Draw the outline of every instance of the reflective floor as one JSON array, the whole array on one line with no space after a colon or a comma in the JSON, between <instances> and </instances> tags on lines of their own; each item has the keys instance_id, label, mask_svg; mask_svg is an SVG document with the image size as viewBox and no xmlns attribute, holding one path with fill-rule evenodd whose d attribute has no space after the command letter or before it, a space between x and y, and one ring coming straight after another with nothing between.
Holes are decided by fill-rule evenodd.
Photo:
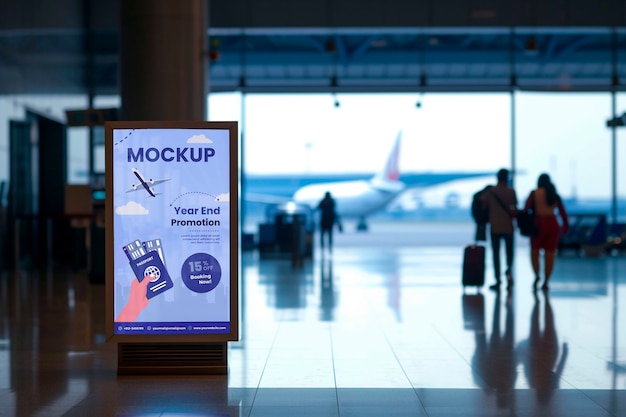
<instances>
[{"instance_id":1,"label":"reflective floor","mask_svg":"<svg viewBox=\"0 0 626 417\"><path fill-rule=\"evenodd\" d=\"M332 255L316 248L314 258L294 270L290 259L260 259L256 251L242 254L240 324L241 341L228 345L229 367L228 375L198 376L117 376L117 346L104 342L104 286L90 284L84 272L4 271L0 281L0 416L252 416L342 417L357 416L569 416L626 416L626 255L593 258L564 255L558 258L549 293L532 292L527 240L517 238L515 286L511 293L461 288L460 279L462 249L471 231L467 225L407 224L372 224L368 234L347 231L337 237ZM487 285L494 278L488 250Z\"/></svg>"}]
</instances>

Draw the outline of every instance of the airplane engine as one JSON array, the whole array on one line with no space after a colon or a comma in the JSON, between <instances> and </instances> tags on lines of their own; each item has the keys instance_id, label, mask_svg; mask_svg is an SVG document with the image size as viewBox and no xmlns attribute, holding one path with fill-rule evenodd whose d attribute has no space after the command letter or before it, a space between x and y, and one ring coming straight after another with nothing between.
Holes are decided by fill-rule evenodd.
<instances>
[{"instance_id":1,"label":"airplane engine","mask_svg":"<svg viewBox=\"0 0 626 417\"><path fill-rule=\"evenodd\" d=\"M132 189L135 190L137 189L137 185L136 184L132 184Z\"/></svg>"},{"instance_id":2,"label":"airplane engine","mask_svg":"<svg viewBox=\"0 0 626 417\"><path fill-rule=\"evenodd\" d=\"M150 177L149 182L152 184L154 184L154 180L151 178Z\"/></svg>"}]
</instances>

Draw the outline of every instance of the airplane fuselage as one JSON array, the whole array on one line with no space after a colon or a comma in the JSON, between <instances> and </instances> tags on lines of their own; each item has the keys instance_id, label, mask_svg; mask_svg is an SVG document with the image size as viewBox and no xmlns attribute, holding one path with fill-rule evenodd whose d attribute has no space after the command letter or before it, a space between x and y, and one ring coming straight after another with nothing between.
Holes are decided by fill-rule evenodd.
<instances>
[{"instance_id":1,"label":"airplane fuselage","mask_svg":"<svg viewBox=\"0 0 626 417\"><path fill-rule=\"evenodd\" d=\"M455 173L410 175L404 180L405 175L401 174L398 166L401 132L397 137L384 165L380 171L372 176L364 174L342 174L333 177L342 177L347 180L332 181L333 174L308 175L304 176L278 175L274 176L270 182L267 178L259 181L253 177L249 178L251 187L259 186L266 187L272 187L275 193L285 195L291 190L297 189L290 197L295 203L306 205L313 209L317 208L325 193L330 193L335 202L337 214L342 218L358 218L357 230L367 230L365 218L384 209L409 186L412 187L438 184L457 179L484 175L476 173ZM247 193L247 196L254 196L257 201L269 202L269 198L261 193Z\"/></svg>"},{"instance_id":2,"label":"airplane fuselage","mask_svg":"<svg viewBox=\"0 0 626 417\"><path fill-rule=\"evenodd\" d=\"M134 174L139 180L141 184L144 188L149 194L150 196L155 197L155 193L149 185L148 183L139 172L137 169L132 170Z\"/></svg>"},{"instance_id":3,"label":"airplane fuselage","mask_svg":"<svg viewBox=\"0 0 626 417\"><path fill-rule=\"evenodd\" d=\"M301 188L294 194L293 198L296 203L305 204L314 209L315 209L326 192L330 192L332 196L335 200L337 213L342 218L361 218L381 210L400 193L404 189L403 185L398 183L391 187L383 188L384 187L377 188L372 185L371 181L362 180L358 181L350 181L309 185Z\"/></svg>"}]
</instances>

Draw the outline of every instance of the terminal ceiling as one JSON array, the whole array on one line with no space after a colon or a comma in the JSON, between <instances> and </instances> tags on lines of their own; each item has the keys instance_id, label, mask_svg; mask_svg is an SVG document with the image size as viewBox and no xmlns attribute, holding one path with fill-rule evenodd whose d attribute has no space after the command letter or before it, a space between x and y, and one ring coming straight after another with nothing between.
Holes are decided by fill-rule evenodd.
<instances>
[{"instance_id":1,"label":"terminal ceiling","mask_svg":"<svg viewBox=\"0 0 626 417\"><path fill-rule=\"evenodd\" d=\"M622 90L626 84L626 39L624 2L615 0L582 1L578 0L513 1L477 0L368 1L342 0L317 1L247 0L222 1L211 0L208 4L207 56L209 91L286 92L337 92L506 91L512 89L551 91L599 91ZM34 8L35 4L51 3L35 0L3 0L9 13L0 18L0 94L74 94L79 93L118 94L119 1L103 2L92 0L59 0L54 7Z\"/></svg>"}]
</instances>

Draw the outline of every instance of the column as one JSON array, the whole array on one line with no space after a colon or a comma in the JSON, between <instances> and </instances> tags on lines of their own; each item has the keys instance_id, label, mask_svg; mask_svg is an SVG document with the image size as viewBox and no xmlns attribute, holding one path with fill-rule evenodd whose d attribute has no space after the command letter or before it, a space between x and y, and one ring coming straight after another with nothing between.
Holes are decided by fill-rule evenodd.
<instances>
[{"instance_id":1,"label":"column","mask_svg":"<svg viewBox=\"0 0 626 417\"><path fill-rule=\"evenodd\" d=\"M206 77L207 11L206 0L123 0L121 4L120 49L120 87L122 103L121 120L206 120Z\"/></svg>"},{"instance_id":2,"label":"column","mask_svg":"<svg viewBox=\"0 0 626 417\"><path fill-rule=\"evenodd\" d=\"M206 121L206 103L207 97L206 78L207 0L121 0L120 63L121 120L132 121ZM134 343L118 343L118 374L227 374L227 351L225 342L204 342L178 340L174 338L168 343L154 342L147 337Z\"/></svg>"}]
</instances>

